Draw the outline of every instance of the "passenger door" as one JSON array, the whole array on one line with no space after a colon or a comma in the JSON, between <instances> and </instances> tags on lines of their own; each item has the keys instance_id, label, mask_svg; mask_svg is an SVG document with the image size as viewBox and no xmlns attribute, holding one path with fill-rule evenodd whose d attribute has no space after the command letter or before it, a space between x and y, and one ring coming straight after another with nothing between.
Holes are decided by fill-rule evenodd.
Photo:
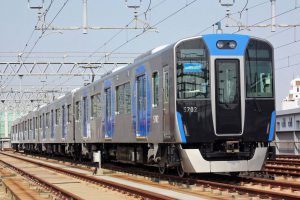
<instances>
[{"instance_id":1,"label":"passenger door","mask_svg":"<svg viewBox=\"0 0 300 200\"><path fill-rule=\"evenodd\" d=\"M62 108L62 138L66 139L64 138L66 138L67 127L66 112L65 105L63 105Z\"/></svg>"},{"instance_id":2,"label":"passenger door","mask_svg":"<svg viewBox=\"0 0 300 200\"><path fill-rule=\"evenodd\" d=\"M52 108L51 113L51 138L54 138L54 112Z\"/></svg>"},{"instance_id":3,"label":"passenger door","mask_svg":"<svg viewBox=\"0 0 300 200\"><path fill-rule=\"evenodd\" d=\"M111 101L111 88L107 88L106 90L105 88L105 100L106 104L105 113L105 139L108 139L112 138L112 118Z\"/></svg>"},{"instance_id":4,"label":"passenger door","mask_svg":"<svg viewBox=\"0 0 300 200\"><path fill-rule=\"evenodd\" d=\"M87 97L83 97L83 116L82 114L83 120L82 119L83 123L83 127L82 125L83 128L82 133L84 138L86 138L88 136L87 131L88 121L87 116L88 118L88 112L87 107L88 109Z\"/></svg>"},{"instance_id":5,"label":"passenger door","mask_svg":"<svg viewBox=\"0 0 300 200\"><path fill-rule=\"evenodd\" d=\"M136 97L137 107L137 120L136 135L137 139L139 137L146 137L147 131L147 126L146 128L147 120L147 114L146 110L147 106L146 97L146 76L144 75L140 75L142 76L137 77L137 93Z\"/></svg>"},{"instance_id":6,"label":"passenger door","mask_svg":"<svg viewBox=\"0 0 300 200\"><path fill-rule=\"evenodd\" d=\"M216 95L215 99L216 103L216 134L233 134L237 135L241 134L242 129L241 120L241 106L240 83L240 79L239 60L219 59L215 61L216 85Z\"/></svg>"},{"instance_id":7,"label":"passenger door","mask_svg":"<svg viewBox=\"0 0 300 200\"><path fill-rule=\"evenodd\" d=\"M169 105L169 83L169 68L170 67L167 66L163 67L163 133L164 139L170 139L170 122Z\"/></svg>"}]
</instances>

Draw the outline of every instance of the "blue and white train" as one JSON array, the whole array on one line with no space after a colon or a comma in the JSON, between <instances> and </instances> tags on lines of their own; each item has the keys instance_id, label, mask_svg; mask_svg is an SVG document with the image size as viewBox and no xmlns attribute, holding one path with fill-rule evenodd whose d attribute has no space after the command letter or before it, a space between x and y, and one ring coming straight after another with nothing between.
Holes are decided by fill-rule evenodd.
<instances>
[{"instance_id":1,"label":"blue and white train","mask_svg":"<svg viewBox=\"0 0 300 200\"><path fill-rule=\"evenodd\" d=\"M89 85L73 91L47 105L43 106L14 122L11 131L12 144L15 149L73 156L78 159L83 157L91 158L94 152L101 150L103 160L110 160L156 166L162 174L168 168L177 168L178 174L182 176L186 173L227 172L258 171L262 169L268 150L269 145L274 137L275 128L274 69L273 48L271 44L265 40L245 35L227 34L210 34L201 36L183 39L173 44L154 49L138 57L133 64L115 70Z\"/></svg>"}]
</instances>

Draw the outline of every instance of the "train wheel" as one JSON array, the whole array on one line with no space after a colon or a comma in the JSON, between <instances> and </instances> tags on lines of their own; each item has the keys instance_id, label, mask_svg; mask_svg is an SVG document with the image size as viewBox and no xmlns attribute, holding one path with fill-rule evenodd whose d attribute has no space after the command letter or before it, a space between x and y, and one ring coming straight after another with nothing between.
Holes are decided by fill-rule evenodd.
<instances>
[{"instance_id":1,"label":"train wheel","mask_svg":"<svg viewBox=\"0 0 300 200\"><path fill-rule=\"evenodd\" d=\"M166 173L166 166L165 165L163 166L159 166L158 169L160 174L162 175Z\"/></svg>"},{"instance_id":2,"label":"train wheel","mask_svg":"<svg viewBox=\"0 0 300 200\"><path fill-rule=\"evenodd\" d=\"M181 165L181 164L177 166L177 173L179 177L183 178L186 174L183 169Z\"/></svg>"},{"instance_id":3,"label":"train wheel","mask_svg":"<svg viewBox=\"0 0 300 200\"><path fill-rule=\"evenodd\" d=\"M240 172L230 172L230 174L229 172L230 176L234 177L238 177L240 174Z\"/></svg>"}]
</instances>

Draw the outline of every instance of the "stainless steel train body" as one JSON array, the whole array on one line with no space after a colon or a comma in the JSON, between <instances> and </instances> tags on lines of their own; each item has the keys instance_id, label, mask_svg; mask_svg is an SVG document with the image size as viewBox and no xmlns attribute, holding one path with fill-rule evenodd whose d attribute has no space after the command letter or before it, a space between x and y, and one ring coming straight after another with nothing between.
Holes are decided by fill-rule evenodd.
<instances>
[{"instance_id":1,"label":"stainless steel train body","mask_svg":"<svg viewBox=\"0 0 300 200\"><path fill-rule=\"evenodd\" d=\"M274 73L273 50L271 44L263 40L243 35L225 34L213 34L199 37L187 38L170 45L154 49L137 58L133 64L113 71L99 80L66 95L15 122L12 129L16 132L13 141L13 145L16 149L21 147L29 151L37 150L45 152L71 155L75 158L87 157L91 158L93 152L101 150L104 160L113 160L130 163L138 163L157 166L162 174L168 168L176 167L181 175L185 173L254 171L261 170L267 154L268 143L273 140L275 129ZM23 123L35 117L38 118L37 140L17 139L18 135L22 134L23 129L19 130ZM30 146L31 142L35 144L35 150Z\"/></svg>"}]
</instances>

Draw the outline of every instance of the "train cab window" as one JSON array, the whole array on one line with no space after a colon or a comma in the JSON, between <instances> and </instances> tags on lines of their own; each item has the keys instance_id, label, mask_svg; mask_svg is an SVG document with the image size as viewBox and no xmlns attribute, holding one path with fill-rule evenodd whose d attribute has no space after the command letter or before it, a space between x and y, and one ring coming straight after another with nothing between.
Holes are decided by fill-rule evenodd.
<instances>
[{"instance_id":1,"label":"train cab window","mask_svg":"<svg viewBox=\"0 0 300 200\"><path fill-rule=\"evenodd\" d=\"M254 40L256 39L251 39L247 47L245 56L246 78L246 93L248 98L257 98L262 97L266 98L269 97L273 97L273 73L272 69L273 65L273 54L272 47L267 43L262 41Z\"/></svg>"},{"instance_id":2,"label":"train cab window","mask_svg":"<svg viewBox=\"0 0 300 200\"><path fill-rule=\"evenodd\" d=\"M55 112L55 123L56 125L60 124L60 109L56 109Z\"/></svg>"},{"instance_id":3,"label":"train cab window","mask_svg":"<svg viewBox=\"0 0 300 200\"><path fill-rule=\"evenodd\" d=\"M100 117L101 115L101 94L99 93L100 94L96 94L92 96L91 97L91 116L94 117Z\"/></svg>"},{"instance_id":4,"label":"train cab window","mask_svg":"<svg viewBox=\"0 0 300 200\"><path fill-rule=\"evenodd\" d=\"M67 105L67 122L70 123L72 118L71 104Z\"/></svg>"},{"instance_id":5,"label":"train cab window","mask_svg":"<svg viewBox=\"0 0 300 200\"><path fill-rule=\"evenodd\" d=\"M152 107L158 107L159 99L158 93L159 89L159 79L158 72L154 72L152 75L152 93L153 91L152 99L153 97L152 102L153 102Z\"/></svg>"},{"instance_id":6,"label":"train cab window","mask_svg":"<svg viewBox=\"0 0 300 200\"><path fill-rule=\"evenodd\" d=\"M184 41L179 44L176 48L177 68L177 99L205 99L210 97L209 70L209 66L208 51L204 43L201 39L191 39L193 40Z\"/></svg>"},{"instance_id":7,"label":"train cab window","mask_svg":"<svg viewBox=\"0 0 300 200\"><path fill-rule=\"evenodd\" d=\"M77 101L75 104L75 120L80 120L80 114L81 110L80 105L80 101Z\"/></svg>"}]
</instances>

